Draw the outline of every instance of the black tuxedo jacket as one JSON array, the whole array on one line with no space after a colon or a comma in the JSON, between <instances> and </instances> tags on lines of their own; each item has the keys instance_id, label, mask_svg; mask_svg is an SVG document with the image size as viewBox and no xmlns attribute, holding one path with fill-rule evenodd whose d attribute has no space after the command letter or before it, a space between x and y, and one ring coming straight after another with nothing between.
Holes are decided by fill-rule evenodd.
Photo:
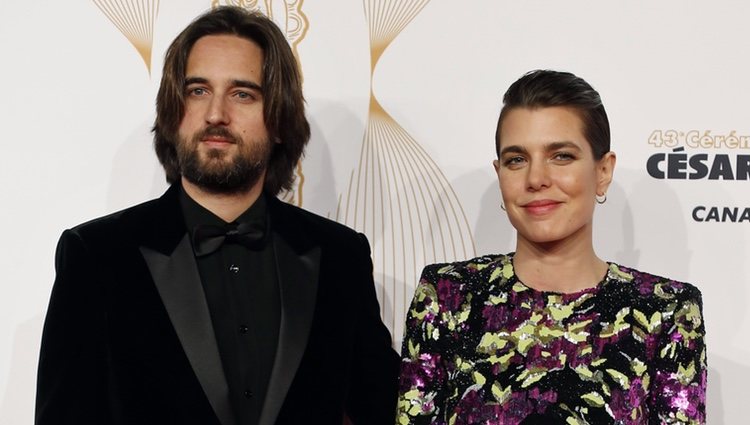
<instances>
[{"instance_id":1,"label":"black tuxedo jacket","mask_svg":"<svg viewBox=\"0 0 750 425\"><path fill-rule=\"evenodd\" d=\"M243 425L236 423L207 305L179 203L179 186L173 186L160 198L64 231L56 253L56 276L43 333L37 388L36 424ZM276 356L260 420L260 424L341 424L345 412L355 424L393 424L394 420L399 356L391 349L390 335L381 320L373 282L367 238L341 225L272 198L268 206L273 228L273 245L277 262L282 312Z\"/></svg>"}]
</instances>

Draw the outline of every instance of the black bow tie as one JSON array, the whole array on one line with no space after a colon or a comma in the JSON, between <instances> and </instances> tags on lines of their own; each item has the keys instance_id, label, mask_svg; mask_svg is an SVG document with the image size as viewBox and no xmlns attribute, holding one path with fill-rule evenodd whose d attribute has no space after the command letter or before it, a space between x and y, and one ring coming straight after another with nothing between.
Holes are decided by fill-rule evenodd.
<instances>
[{"instance_id":1,"label":"black bow tie","mask_svg":"<svg viewBox=\"0 0 750 425\"><path fill-rule=\"evenodd\" d=\"M257 249L262 247L265 233L265 223L248 222L250 223L230 223L223 225L199 225L194 228L192 234L192 239L194 251L197 257L208 255L219 249L223 243L237 243L252 249Z\"/></svg>"}]
</instances>

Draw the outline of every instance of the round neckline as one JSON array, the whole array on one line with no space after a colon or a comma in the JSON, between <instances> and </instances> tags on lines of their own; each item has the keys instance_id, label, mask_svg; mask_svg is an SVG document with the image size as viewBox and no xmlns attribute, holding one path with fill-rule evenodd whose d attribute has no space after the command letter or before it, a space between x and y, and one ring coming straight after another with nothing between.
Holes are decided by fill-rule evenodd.
<instances>
[{"instance_id":1,"label":"round neckline","mask_svg":"<svg viewBox=\"0 0 750 425\"><path fill-rule=\"evenodd\" d=\"M574 298L591 293L597 293L604 284L609 280L613 262L606 261L607 267L605 272L601 279L593 286L572 292L545 291L534 288L523 282L517 274L514 262L514 256L515 252L508 254L510 258L510 264L512 271L512 275L515 279L515 282L521 285L528 290L535 294L538 294L544 296L553 295Z\"/></svg>"}]
</instances>

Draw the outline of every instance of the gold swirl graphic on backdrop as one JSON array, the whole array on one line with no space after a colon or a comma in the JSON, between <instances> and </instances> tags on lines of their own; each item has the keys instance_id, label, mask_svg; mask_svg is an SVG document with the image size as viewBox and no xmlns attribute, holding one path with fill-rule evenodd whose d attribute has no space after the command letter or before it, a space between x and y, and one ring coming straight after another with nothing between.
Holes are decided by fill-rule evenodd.
<instances>
[{"instance_id":1,"label":"gold swirl graphic on backdrop","mask_svg":"<svg viewBox=\"0 0 750 425\"><path fill-rule=\"evenodd\" d=\"M274 21L284 33L293 50L294 54L298 59L297 46L305 36L309 27L309 22L306 16L302 11L302 5L305 0L285 0L281 1L267 0L260 1L256 0L212 0L211 6L213 8L224 5L238 6L253 11L259 11ZM281 3L283 7L273 7Z\"/></svg>"},{"instance_id":2,"label":"gold swirl graphic on backdrop","mask_svg":"<svg viewBox=\"0 0 750 425\"><path fill-rule=\"evenodd\" d=\"M151 72L151 60L153 41L153 30L159 7L159 0L92 0L95 4L130 42L136 49L142 58L147 68L150 76Z\"/></svg>"},{"instance_id":3,"label":"gold swirl graphic on backdrop","mask_svg":"<svg viewBox=\"0 0 750 425\"><path fill-rule=\"evenodd\" d=\"M306 16L302 11L303 0L285 0L281 1L267 0L260 1L256 0L212 0L211 7L215 8L221 6L237 6L252 11L258 11L273 20L285 35L292 48L293 53L299 65L299 57L297 47L306 35L309 27L309 22ZM295 167L295 178L292 189L284 193L280 194L279 198L286 202L299 206L303 204L303 187L305 179L302 167L302 160ZM273 7L281 3L283 7ZM302 68L300 64L300 73Z\"/></svg>"},{"instance_id":4,"label":"gold swirl graphic on backdrop","mask_svg":"<svg viewBox=\"0 0 750 425\"><path fill-rule=\"evenodd\" d=\"M352 171L347 192L340 196L336 219L366 234L373 243L373 256L376 280L382 284L380 298L384 320L398 342L403 334L403 320L413 294L411 289L418 279L421 269L425 264L473 257L475 252L473 235L462 207L453 189L440 169L418 142L387 113L378 101L372 89L372 81L377 64L384 51L430 0L364 0L364 9L369 28L371 62L370 97L369 114L358 166Z\"/></svg>"}]
</instances>

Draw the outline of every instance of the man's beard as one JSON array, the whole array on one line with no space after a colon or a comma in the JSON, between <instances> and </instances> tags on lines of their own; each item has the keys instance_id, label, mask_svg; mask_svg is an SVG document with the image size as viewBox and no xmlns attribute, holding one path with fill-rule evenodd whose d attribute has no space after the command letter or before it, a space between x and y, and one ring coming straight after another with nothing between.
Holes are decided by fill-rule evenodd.
<instances>
[{"instance_id":1,"label":"man's beard","mask_svg":"<svg viewBox=\"0 0 750 425\"><path fill-rule=\"evenodd\" d=\"M255 140L247 141L232 133L224 127L212 126L197 133L189 140L180 138L176 148L182 176L190 182L208 192L216 194L236 194L246 192L256 184L264 173L268 164L271 152L269 140ZM236 145L238 149L233 158L229 158L231 154L219 149L209 149L202 158L198 148L202 139L211 135L225 138Z\"/></svg>"}]
</instances>

